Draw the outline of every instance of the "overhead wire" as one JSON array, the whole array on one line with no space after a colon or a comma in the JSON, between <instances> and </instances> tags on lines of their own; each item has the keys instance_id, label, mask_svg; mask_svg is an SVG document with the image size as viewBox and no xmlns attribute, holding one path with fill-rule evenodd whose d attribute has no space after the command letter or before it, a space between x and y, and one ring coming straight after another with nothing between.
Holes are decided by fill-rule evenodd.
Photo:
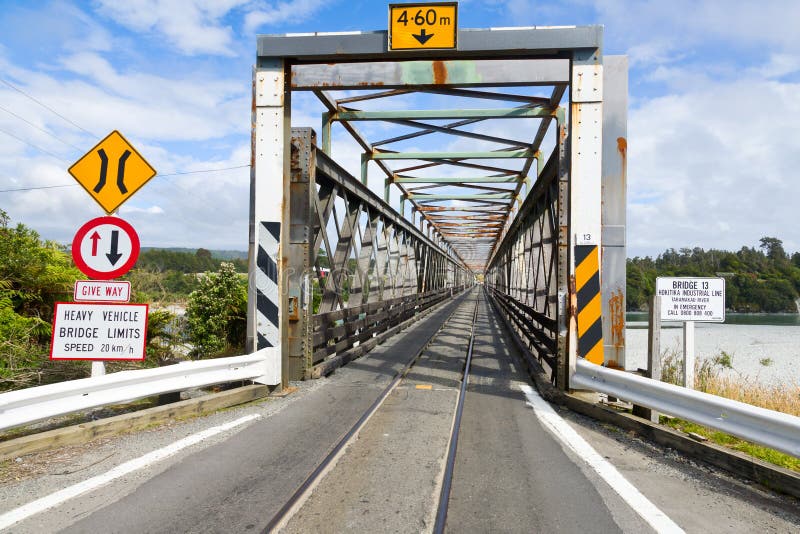
<instances>
[{"instance_id":1,"label":"overhead wire","mask_svg":"<svg viewBox=\"0 0 800 534\"><path fill-rule=\"evenodd\" d=\"M155 175L154 178L163 177L167 177L192 174L207 173L232 170L251 167L247 164L243 165L222 168L198 170ZM76 183L74 184L67 184L19 188L0 190L0 193L27 191L64 187L70 187L80 185ZM170 182L181 190L188 192L188 191L174 183Z\"/></svg>"},{"instance_id":2,"label":"overhead wire","mask_svg":"<svg viewBox=\"0 0 800 534\"><path fill-rule=\"evenodd\" d=\"M62 143L75 149L80 151L82 149L58 137L47 130L38 126L30 121L8 109L0 105L0 110L4 111L9 114L26 123L36 129L44 133Z\"/></svg>"},{"instance_id":3,"label":"overhead wire","mask_svg":"<svg viewBox=\"0 0 800 534\"><path fill-rule=\"evenodd\" d=\"M64 162L69 163L68 161L61 157L24 139L4 129L0 128L0 132L1 132L21 142L38 150L43 153L48 155L60 161Z\"/></svg>"},{"instance_id":4,"label":"overhead wire","mask_svg":"<svg viewBox=\"0 0 800 534\"><path fill-rule=\"evenodd\" d=\"M85 133L100 138L97 135L85 129L55 110L6 80L0 77L0 82L11 88L39 105L43 107L62 119Z\"/></svg>"}]
</instances>

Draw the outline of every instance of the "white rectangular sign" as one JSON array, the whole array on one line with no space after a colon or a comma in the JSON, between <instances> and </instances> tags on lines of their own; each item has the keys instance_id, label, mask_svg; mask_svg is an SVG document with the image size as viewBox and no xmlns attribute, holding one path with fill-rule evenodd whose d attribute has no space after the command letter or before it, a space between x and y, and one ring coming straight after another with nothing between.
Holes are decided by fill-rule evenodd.
<instances>
[{"instance_id":1,"label":"white rectangular sign","mask_svg":"<svg viewBox=\"0 0 800 534\"><path fill-rule=\"evenodd\" d=\"M100 304L78 303L56 303L54 314L50 360L144 360L145 353L148 304Z\"/></svg>"},{"instance_id":2,"label":"white rectangular sign","mask_svg":"<svg viewBox=\"0 0 800 534\"><path fill-rule=\"evenodd\" d=\"M698 278L682 277L658 277L656 281L656 293L661 299L660 313L662 321L672 321L725 322L725 280L721 278L702 277Z\"/></svg>"},{"instance_id":3,"label":"white rectangular sign","mask_svg":"<svg viewBox=\"0 0 800 534\"><path fill-rule=\"evenodd\" d=\"M79 280L75 282L74 295L74 300L78 302L128 302L130 299L130 282L125 281L119 282L88 280Z\"/></svg>"}]
</instances>

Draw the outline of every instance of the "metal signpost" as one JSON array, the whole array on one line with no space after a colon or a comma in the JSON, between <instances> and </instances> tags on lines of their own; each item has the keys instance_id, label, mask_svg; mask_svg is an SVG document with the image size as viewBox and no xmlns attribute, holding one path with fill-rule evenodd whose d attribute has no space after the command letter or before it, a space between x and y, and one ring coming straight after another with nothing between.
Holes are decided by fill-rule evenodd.
<instances>
[{"instance_id":1,"label":"metal signpost","mask_svg":"<svg viewBox=\"0 0 800 534\"><path fill-rule=\"evenodd\" d=\"M656 294L658 298L655 302L660 302L660 321L683 321L683 350L684 354L683 367L684 387L693 388L694 384L694 365L695 359L694 322L725 322L725 280L721 278L658 277L656 281Z\"/></svg>"}]
</instances>

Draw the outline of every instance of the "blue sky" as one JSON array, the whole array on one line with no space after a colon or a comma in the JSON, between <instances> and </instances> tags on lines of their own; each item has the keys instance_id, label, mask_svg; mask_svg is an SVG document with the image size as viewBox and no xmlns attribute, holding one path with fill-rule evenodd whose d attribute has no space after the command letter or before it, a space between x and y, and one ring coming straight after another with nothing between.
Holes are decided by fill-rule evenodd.
<instances>
[{"instance_id":1,"label":"blue sky","mask_svg":"<svg viewBox=\"0 0 800 534\"><path fill-rule=\"evenodd\" d=\"M372 1L302 0L266 1L239 0L17 1L0 0L0 81L0 116L0 190L46 187L73 183L66 168L109 132L118 128L163 175L225 168L219 172L157 177L121 208L120 214L137 228L143 245L247 249L249 169L240 167L249 163L250 79L257 33L365 30L386 29L388 3ZM760 236L780 237L789 251L800 250L797 205L800 200L800 98L800 31L800 1L574 1L491 0L459 2L459 27L604 24L605 54L628 54L630 59L628 206L628 255L656 254L668 247L737 248L757 245ZM37 229L44 237L67 243L83 222L102 213L79 186L0 193L0 206L15 220ZM295 125L318 126L318 108L298 97ZM359 160L344 144L336 153L348 166Z\"/></svg>"}]
</instances>

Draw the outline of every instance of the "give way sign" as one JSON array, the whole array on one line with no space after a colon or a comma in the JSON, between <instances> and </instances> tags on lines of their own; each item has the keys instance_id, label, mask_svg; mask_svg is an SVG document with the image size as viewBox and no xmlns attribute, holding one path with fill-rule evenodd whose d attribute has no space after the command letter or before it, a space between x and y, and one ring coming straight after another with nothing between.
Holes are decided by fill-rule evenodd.
<instances>
[{"instance_id":1,"label":"give way sign","mask_svg":"<svg viewBox=\"0 0 800 534\"><path fill-rule=\"evenodd\" d=\"M136 262L139 254L140 246L138 235L129 223L117 217L98 217L87 222L77 232L72 243L72 255L76 265L83 273L92 278L102 280L108 280L121 276L130 270Z\"/></svg>"}]
</instances>

